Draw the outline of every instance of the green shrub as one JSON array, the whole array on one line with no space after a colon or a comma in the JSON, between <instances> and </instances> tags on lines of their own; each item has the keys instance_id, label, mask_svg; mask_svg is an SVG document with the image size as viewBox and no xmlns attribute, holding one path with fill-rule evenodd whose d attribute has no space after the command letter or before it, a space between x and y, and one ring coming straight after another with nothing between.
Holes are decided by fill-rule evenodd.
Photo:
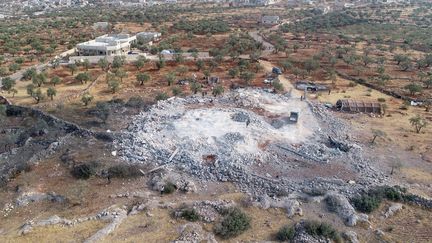
<instances>
[{"instance_id":1,"label":"green shrub","mask_svg":"<svg viewBox=\"0 0 432 243\"><path fill-rule=\"evenodd\" d=\"M156 95L155 99L156 101L165 100L169 98L169 97L166 93L162 92L160 92Z\"/></svg>"},{"instance_id":2,"label":"green shrub","mask_svg":"<svg viewBox=\"0 0 432 243\"><path fill-rule=\"evenodd\" d=\"M382 200L385 199L392 201L400 201L405 200L406 189L397 186L393 187L389 186L381 186L370 190L366 193L358 197L352 199L353 206L359 211L365 213L370 213L374 211L374 210L378 208Z\"/></svg>"},{"instance_id":3,"label":"green shrub","mask_svg":"<svg viewBox=\"0 0 432 243\"><path fill-rule=\"evenodd\" d=\"M401 191L397 188L388 186L383 186L375 189L368 193L373 195L375 195L374 196L382 199L386 199L392 201L401 201L402 199L402 195Z\"/></svg>"},{"instance_id":4,"label":"green shrub","mask_svg":"<svg viewBox=\"0 0 432 243\"><path fill-rule=\"evenodd\" d=\"M366 195L362 195L362 196L354 198L352 200L353 205L356 209L357 210L364 213L370 213L372 212L380 206L381 200L379 197L375 196Z\"/></svg>"},{"instance_id":5,"label":"green shrub","mask_svg":"<svg viewBox=\"0 0 432 243\"><path fill-rule=\"evenodd\" d=\"M139 167L135 165L121 164L113 166L109 168L108 169L108 173L110 177L115 178L131 178L135 177L142 176L142 174Z\"/></svg>"},{"instance_id":6,"label":"green shrub","mask_svg":"<svg viewBox=\"0 0 432 243\"><path fill-rule=\"evenodd\" d=\"M321 236L326 238L330 238L337 242L341 241L340 240L340 236L338 232L333 228L333 226L324 222L312 221L305 221L304 226L307 233L313 236Z\"/></svg>"},{"instance_id":7,"label":"green shrub","mask_svg":"<svg viewBox=\"0 0 432 243\"><path fill-rule=\"evenodd\" d=\"M358 85L356 82L350 82L349 85L349 87L354 87Z\"/></svg>"},{"instance_id":8,"label":"green shrub","mask_svg":"<svg viewBox=\"0 0 432 243\"><path fill-rule=\"evenodd\" d=\"M133 96L135 97L131 97L126 104L126 106L135 108L139 108L145 106L145 102L144 101L141 97L137 96Z\"/></svg>"},{"instance_id":9,"label":"green shrub","mask_svg":"<svg viewBox=\"0 0 432 243\"><path fill-rule=\"evenodd\" d=\"M384 98L378 98L377 101L380 102L385 102L387 100Z\"/></svg>"},{"instance_id":10,"label":"green shrub","mask_svg":"<svg viewBox=\"0 0 432 243\"><path fill-rule=\"evenodd\" d=\"M407 195L403 195L403 200L407 202L412 202L419 198L419 197L413 194L405 194Z\"/></svg>"},{"instance_id":11,"label":"green shrub","mask_svg":"<svg viewBox=\"0 0 432 243\"><path fill-rule=\"evenodd\" d=\"M279 241L287 241L292 240L295 234L295 230L294 227L291 227L287 225L286 225L279 229L279 230L276 234L276 239Z\"/></svg>"},{"instance_id":12,"label":"green shrub","mask_svg":"<svg viewBox=\"0 0 432 243\"><path fill-rule=\"evenodd\" d=\"M229 209L224 212L224 216L222 220L215 227L215 233L221 237L225 239L231 238L239 235L251 227L251 220L249 216L244 213L241 209L233 207Z\"/></svg>"},{"instance_id":13,"label":"green shrub","mask_svg":"<svg viewBox=\"0 0 432 243\"><path fill-rule=\"evenodd\" d=\"M98 166L96 162L92 162L90 163L86 163L78 165L73 167L71 171L72 176L77 179L82 179L86 180L90 178L92 176L96 174L96 170L97 166Z\"/></svg>"},{"instance_id":14,"label":"green shrub","mask_svg":"<svg viewBox=\"0 0 432 243\"><path fill-rule=\"evenodd\" d=\"M162 192L162 194L168 194L172 193L177 189L175 184L174 184L171 182L167 182L164 186L164 188Z\"/></svg>"},{"instance_id":15,"label":"green shrub","mask_svg":"<svg viewBox=\"0 0 432 243\"><path fill-rule=\"evenodd\" d=\"M199 220L199 215L196 211L195 209L191 208L187 208L181 211L181 217L189 221L194 222Z\"/></svg>"}]
</instances>

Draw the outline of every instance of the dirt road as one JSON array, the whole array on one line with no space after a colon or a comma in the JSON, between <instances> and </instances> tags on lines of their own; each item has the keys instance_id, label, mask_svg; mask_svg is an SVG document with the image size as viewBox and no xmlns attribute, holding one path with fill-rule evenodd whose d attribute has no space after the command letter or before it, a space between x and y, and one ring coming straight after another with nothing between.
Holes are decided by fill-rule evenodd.
<instances>
[{"instance_id":1,"label":"dirt road","mask_svg":"<svg viewBox=\"0 0 432 243\"><path fill-rule=\"evenodd\" d=\"M296 98L300 98L300 97L302 94L302 92L296 89L295 88L291 82L283 75L279 75L278 78L281 83L282 83L285 90L285 91L290 92L291 92L291 97ZM261 64L265 71L271 73L272 71L272 69L275 65L267 61L261 60L259 60L260 64Z\"/></svg>"}]
</instances>

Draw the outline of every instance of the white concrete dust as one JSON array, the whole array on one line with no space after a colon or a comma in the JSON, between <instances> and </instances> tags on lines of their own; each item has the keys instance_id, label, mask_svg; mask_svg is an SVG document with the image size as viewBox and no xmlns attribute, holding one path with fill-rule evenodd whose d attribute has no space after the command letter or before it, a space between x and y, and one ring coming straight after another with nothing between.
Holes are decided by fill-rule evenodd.
<instances>
[{"instance_id":1,"label":"white concrete dust","mask_svg":"<svg viewBox=\"0 0 432 243\"><path fill-rule=\"evenodd\" d=\"M132 144L139 146L127 147L128 152L147 158L163 157L160 151L173 151L178 148L191 159L198 163L202 162L205 156L214 155L219 159L225 158L232 161L243 160L239 158L247 158L252 161L256 158L262 159L267 156L265 153L264 144L279 143L302 143L318 129L318 123L306 103L280 95L271 94L256 90L248 89L229 93L220 98L200 98L192 97L184 99L178 98L160 102L147 113L143 113L137 116L129 130L132 130ZM291 111L301 112L298 124L292 124L285 122ZM277 118L283 125L277 128L271 124ZM242 114L243 120L238 121L232 118L237 114Z\"/></svg>"}]
</instances>

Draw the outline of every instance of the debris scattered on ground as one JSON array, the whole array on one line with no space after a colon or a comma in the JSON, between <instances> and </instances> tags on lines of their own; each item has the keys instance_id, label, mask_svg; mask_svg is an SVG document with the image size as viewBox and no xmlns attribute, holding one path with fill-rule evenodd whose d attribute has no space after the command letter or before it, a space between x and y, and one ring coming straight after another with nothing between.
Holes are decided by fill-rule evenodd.
<instances>
[{"instance_id":1,"label":"debris scattered on ground","mask_svg":"<svg viewBox=\"0 0 432 243\"><path fill-rule=\"evenodd\" d=\"M130 163L139 163L146 164L154 168L151 172L156 172L161 169L175 169L176 172L193 176L201 181L233 181L240 189L258 195L279 193L282 189L288 193L318 187L323 190L337 190L344 194L353 194L359 189L384 182L386 178L384 174L371 167L371 161L363 149L350 140L350 127L332 116L324 106L310 103L278 94L271 94L255 89L240 89L216 98L192 96L185 98L176 98L160 101L150 109L134 117L128 127L114 143L118 156ZM352 173L357 183L349 184L340 179L334 179L317 181L318 175L308 179L302 176L300 170L317 167L328 163L337 164L346 167L347 173ZM300 114L298 122L294 124L287 123L274 125L275 120L282 120L294 111ZM154 190L161 190L162 183L152 182ZM194 185L189 185L185 190L194 192ZM329 146L329 136L334 144ZM296 178L291 175L301 175Z\"/></svg>"},{"instance_id":2,"label":"debris scattered on ground","mask_svg":"<svg viewBox=\"0 0 432 243\"><path fill-rule=\"evenodd\" d=\"M193 205L193 209L195 209L198 214L199 215L201 220L208 223L216 221L216 219L220 216L223 211L233 207L236 205L235 202L227 200L221 200L211 201L205 200L207 201L199 201L194 203Z\"/></svg>"},{"instance_id":3,"label":"debris scattered on ground","mask_svg":"<svg viewBox=\"0 0 432 243\"><path fill-rule=\"evenodd\" d=\"M181 226L179 230L180 234L180 235L174 242L173 240L174 243L199 242L217 243L217 242L214 235L203 230L200 224L196 223L188 223L186 224Z\"/></svg>"}]
</instances>

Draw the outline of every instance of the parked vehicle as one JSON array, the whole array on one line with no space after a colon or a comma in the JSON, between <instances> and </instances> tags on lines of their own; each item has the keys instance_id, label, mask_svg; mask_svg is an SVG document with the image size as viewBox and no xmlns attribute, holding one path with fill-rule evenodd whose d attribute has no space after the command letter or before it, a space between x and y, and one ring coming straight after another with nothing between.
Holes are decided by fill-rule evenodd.
<instances>
[{"instance_id":1,"label":"parked vehicle","mask_svg":"<svg viewBox=\"0 0 432 243\"><path fill-rule=\"evenodd\" d=\"M272 84L274 81L276 79L271 77L269 78L264 79L263 83L266 84Z\"/></svg>"},{"instance_id":2,"label":"parked vehicle","mask_svg":"<svg viewBox=\"0 0 432 243\"><path fill-rule=\"evenodd\" d=\"M316 84L312 82L308 81L300 81L296 82L296 89L303 90L312 91L310 92L325 91L329 88L323 85Z\"/></svg>"},{"instance_id":3,"label":"parked vehicle","mask_svg":"<svg viewBox=\"0 0 432 243\"><path fill-rule=\"evenodd\" d=\"M274 73L278 75L281 75L282 74L282 70L281 69L277 67L273 67L272 69L272 73Z\"/></svg>"},{"instance_id":4,"label":"parked vehicle","mask_svg":"<svg viewBox=\"0 0 432 243\"><path fill-rule=\"evenodd\" d=\"M189 84L189 80L187 79L181 79L176 82L178 85L188 85Z\"/></svg>"},{"instance_id":5,"label":"parked vehicle","mask_svg":"<svg viewBox=\"0 0 432 243\"><path fill-rule=\"evenodd\" d=\"M290 112L289 122L290 121L292 123L297 123L298 121L299 113L297 112Z\"/></svg>"}]
</instances>

